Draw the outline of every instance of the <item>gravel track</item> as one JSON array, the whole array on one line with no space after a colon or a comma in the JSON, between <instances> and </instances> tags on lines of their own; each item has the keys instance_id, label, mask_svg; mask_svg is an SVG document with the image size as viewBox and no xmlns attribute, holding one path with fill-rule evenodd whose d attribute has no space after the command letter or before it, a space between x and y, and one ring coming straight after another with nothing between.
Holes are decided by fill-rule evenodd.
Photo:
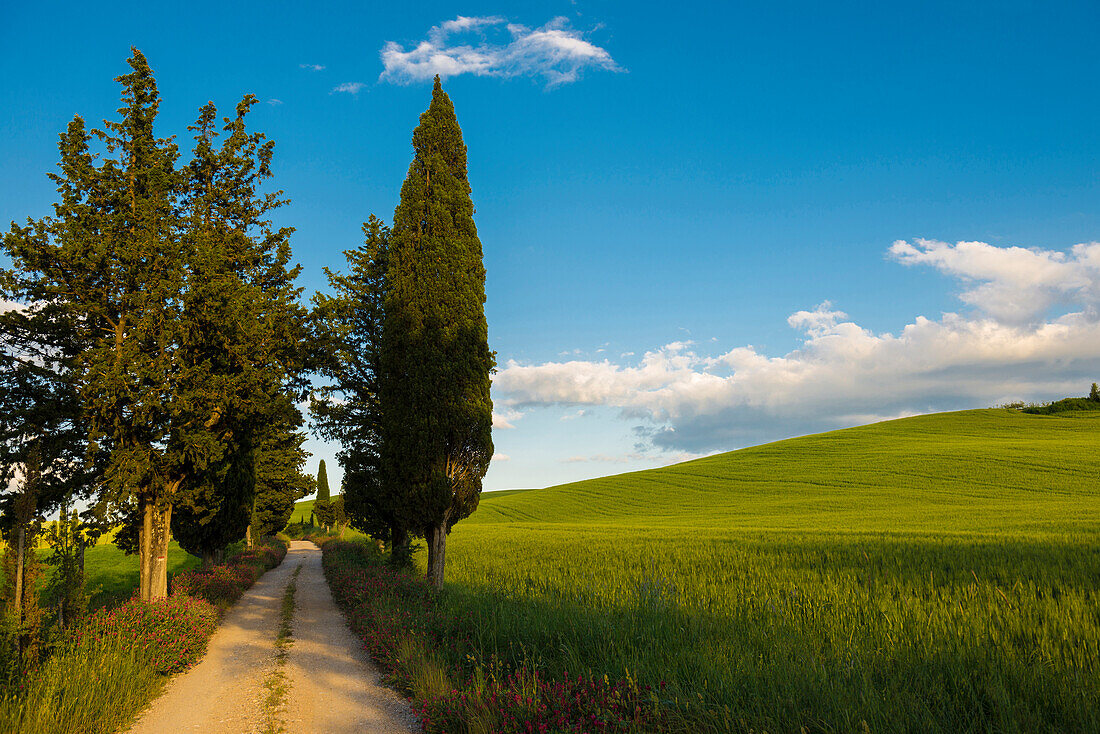
<instances>
[{"instance_id":1,"label":"gravel track","mask_svg":"<svg viewBox=\"0 0 1100 734\"><path fill-rule=\"evenodd\" d=\"M205 734L257 734L263 730L263 679L274 667L274 648L283 593L293 571L301 564L297 585L292 647L283 669L290 683L284 715L286 734L314 734L415 732L415 719L403 699L380 683L380 676L334 604L322 571L320 550L309 541L293 541L284 562L257 581L228 612L211 639L206 655L195 667L170 681L163 695L153 702L129 730L130 734L163 734L175 732L201 732Z\"/></svg>"}]
</instances>

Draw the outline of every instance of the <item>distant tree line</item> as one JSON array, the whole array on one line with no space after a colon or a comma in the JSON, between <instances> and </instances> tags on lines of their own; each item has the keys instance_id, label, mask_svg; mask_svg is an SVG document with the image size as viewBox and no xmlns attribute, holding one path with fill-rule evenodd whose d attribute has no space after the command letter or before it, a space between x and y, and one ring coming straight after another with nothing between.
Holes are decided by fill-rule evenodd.
<instances>
[{"instance_id":1,"label":"distant tree line","mask_svg":"<svg viewBox=\"0 0 1100 734\"><path fill-rule=\"evenodd\" d=\"M1033 403L1017 402L1005 404L1001 407L1007 408L1030 414L1047 415L1066 412L1081 411L1093 411L1100 410L1100 386L1093 382L1088 397L1071 397L1045 403Z\"/></svg>"}]
</instances>

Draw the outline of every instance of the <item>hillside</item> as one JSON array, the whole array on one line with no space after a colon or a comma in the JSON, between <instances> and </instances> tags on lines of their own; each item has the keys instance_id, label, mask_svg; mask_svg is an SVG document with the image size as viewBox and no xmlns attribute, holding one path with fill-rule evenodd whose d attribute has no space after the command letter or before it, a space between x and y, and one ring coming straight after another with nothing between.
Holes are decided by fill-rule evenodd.
<instances>
[{"instance_id":1,"label":"hillside","mask_svg":"<svg viewBox=\"0 0 1100 734\"><path fill-rule=\"evenodd\" d=\"M1090 530L1100 527L1100 411L1033 415L1002 409L987 409L918 416L780 441L660 468L522 492L484 494L478 511L460 526L534 522L578 524L743 529L987 532L1039 530L1056 523L1061 530Z\"/></svg>"},{"instance_id":2,"label":"hillside","mask_svg":"<svg viewBox=\"0 0 1100 734\"><path fill-rule=\"evenodd\" d=\"M632 680L664 689L663 700L674 702L682 731L1100 731L1100 618L1095 611L1100 587L1100 411L1034 415L997 409L926 415L786 440L657 469L526 491L484 494L475 515L455 526L449 545L444 620L466 620L480 652L518 668L537 660L544 670Z\"/></svg>"}]
</instances>

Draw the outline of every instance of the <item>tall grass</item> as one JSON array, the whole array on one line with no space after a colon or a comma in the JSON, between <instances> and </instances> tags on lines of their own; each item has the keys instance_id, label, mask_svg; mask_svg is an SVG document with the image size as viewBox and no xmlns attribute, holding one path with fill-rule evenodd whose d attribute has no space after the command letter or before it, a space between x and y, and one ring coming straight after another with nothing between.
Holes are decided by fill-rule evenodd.
<instances>
[{"instance_id":1,"label":"tall grass","mask_svg":"<svg viewBox=\"0 0 1100 734\"><path fill-rule=\"evenodd\" d=\"M159 693L167 680L148 665L144 651L116 638L104 640L90 640L81 646L69 648L50 658L19 694L0 698L0 730L8 734L19 732L49 732L57 734L105 734L116 731L128 723L136 712Z\"/></svg>"},{"instance_id":2,"label":"tall grass","mask_svg":"<svg viewBox=\"0 0 1100 734\"><path fill-rule=\"evenodd\" d=\"M217 623L218 612L211 604L179 595L148 604L135 600L112 610L101 610L66 635L58 649L41 667L28 675L19 690L7 692L0 700L0 727L11 732L111 732L129 721L163 686L167 675L182 670L200 658Z\"/></svg>"},{"instance_id":3,"label":"tall grass","mask_svg":"<svg viewBox=\"0 0 1100 734\"><path fill-rule=\"evenodd\" d=\"M532 664L552 674L627 676L656 688L664 681L664 704L679 713L668 722L684 731L821 731L1023 732L1100 731L1100 412L1042 416L990 410L925 416L785 441L661 469L500 496L486 493L476 514L456 526L448 547L447 591L439 601L480 660L496 658L514 668Z\"/></svg>"}]
</instances>

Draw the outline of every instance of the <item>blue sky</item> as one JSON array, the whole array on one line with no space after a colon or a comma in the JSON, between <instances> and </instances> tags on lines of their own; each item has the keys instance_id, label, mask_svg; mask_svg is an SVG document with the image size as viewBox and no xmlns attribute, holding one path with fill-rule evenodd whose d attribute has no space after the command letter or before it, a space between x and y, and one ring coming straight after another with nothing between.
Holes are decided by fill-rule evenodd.
<instances>
[{"instance_id":1,"label":"blue sky","mask_svg":"<svg viewBox=\"0 0 1100 734\"><path fill-rule=\"evenodd\" d=\"M532 487L649 466L792 435L913 413L1084 393L1100 371L1100 211L1099 7L1095 3L839 4L803 3L577 3L237 3L7 4L0 12L0 221L48 213L57 136L74 113L96 123L118 107L117 77L133 43L149 57L164 97L159 133L181 136L208 98L227 113L245 92L263 99L251 123L276 141L276 182L292 200L279 219L297 228L293 243L307 293L324 286L321 267L341 267L341 250L358 245L360 224L371 212L389 220L411 156L410 134L430 97L430 72L443 71L468 144L476 218L485 251L490 339L501 366L494 384L497 452L486 488ZM331 459L334 448L313 442L317 456Z\"/></svg>"}]
</instances>

